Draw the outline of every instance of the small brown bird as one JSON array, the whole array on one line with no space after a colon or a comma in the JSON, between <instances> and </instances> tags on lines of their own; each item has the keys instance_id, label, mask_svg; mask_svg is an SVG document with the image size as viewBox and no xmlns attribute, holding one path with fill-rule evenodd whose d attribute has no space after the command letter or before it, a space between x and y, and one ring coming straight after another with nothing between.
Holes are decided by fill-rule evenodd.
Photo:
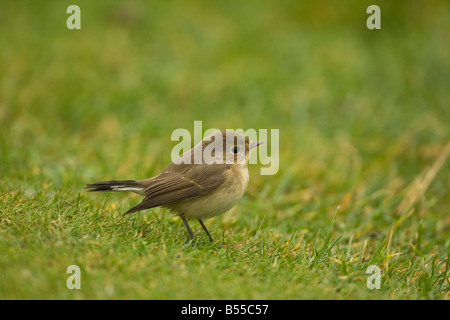
<instances>
[{"instance_id":1,"label":"small brown bird","mask_svg":"<svg viewBox=\"0 0 450 320\"><path fill-rule=\"evenodd\" d=\"M252 141L240 134L230 131L220 130L205 138L192 149L186 152L174 161L159 175L143 180L108 181L91 183L86 186L87 191L91 192L98 191L130 191L145 196L141 203L128 210L126 214L160 206L168 208L175 214L180 216L189 233L191 241L194 236L186 219L197 219L212 243L213 239L202 221L221 214L232 208L242 197L248 185L249 176L247 167L251 151L263 142Z\"/></svg>"}]
</instances>

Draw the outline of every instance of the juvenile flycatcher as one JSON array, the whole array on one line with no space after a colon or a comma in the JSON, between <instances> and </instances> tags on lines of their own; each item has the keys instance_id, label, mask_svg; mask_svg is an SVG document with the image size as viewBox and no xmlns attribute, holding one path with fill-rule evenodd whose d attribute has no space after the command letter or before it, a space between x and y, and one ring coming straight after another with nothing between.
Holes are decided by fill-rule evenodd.
<instances>
[{"instance_id":1,"label":"juvenile flycatcher","mask_svg":"<svg viewBox=\"0 0 450 320\"><path fill-rule=\"evenodd\" d=\"M240 134L230 131L220 130L205 138L194 147L176 159L159 175L143 180L108 181L91 183L86 186L87 191L91 192L98 191L130 191L145 196L141 203L128 210L126 214L160 206L168 208L175 214L180 216L189 233L191 241L194 236L186 219L197 219L212 243L213 239L201 220L219 215L229 210L240 200L247 188L249 177L247 165L249 160L250 152L263 142L252 141Z\"/></svg>"}]
</instances>

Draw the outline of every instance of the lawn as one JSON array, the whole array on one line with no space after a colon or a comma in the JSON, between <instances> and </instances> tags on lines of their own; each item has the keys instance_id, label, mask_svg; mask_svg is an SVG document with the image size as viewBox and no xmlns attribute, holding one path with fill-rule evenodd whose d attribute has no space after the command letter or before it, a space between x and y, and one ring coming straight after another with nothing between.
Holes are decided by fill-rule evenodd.
<instances>
[{"instance_id":1,"label":"lawn","mask_svg":"<svg viewBox=\"0 0 450 320\"><path fill-rule=\"evenodd\" d=\"M0 299L450 299L450 4L446 1L376 1L381 10L381 30L369 30L366 26L368 1L352 0L345 5L330 1L192 1L188 2L100 1L8 1L0 6ZM210 243L197 221L190 222L197 240L186 244L188 236L181 220L165 209L157 208L126 216L121 215L142 200L138 195L122 193L87 194L83 189L89 182L117 179L143 179L160 173L171 161L171 133L181 127L193 133L194 121L202 121L203 128L279 129L279 171L274 175L260 175L261 163L249 165L250 181L246 195L230 212L205 222L216 242ZM81 8L81 30L68 30L66 8L73 3ZM67 268L75 264L81 269L80 289L69 289ZM371 287L375 273L366 273L371 265L380 273L379 289Z\"/></svg>"}]
</instances>

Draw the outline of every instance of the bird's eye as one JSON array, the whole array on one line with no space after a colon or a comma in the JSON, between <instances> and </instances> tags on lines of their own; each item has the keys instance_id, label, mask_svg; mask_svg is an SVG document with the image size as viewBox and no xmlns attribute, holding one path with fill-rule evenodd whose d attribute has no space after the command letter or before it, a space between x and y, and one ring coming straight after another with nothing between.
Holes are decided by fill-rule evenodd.
<instances>
[{"instance_id":1,"label":"bird's eye","mask_svg":"<svg viewBox=\"0 0 450 320\"><path fill-rule=\"evenodd\" d=\"M233 147L232 146L231 151L233 154L238 154L239 150L239 148L237 147Z\"/></svg>"}]
</instances>

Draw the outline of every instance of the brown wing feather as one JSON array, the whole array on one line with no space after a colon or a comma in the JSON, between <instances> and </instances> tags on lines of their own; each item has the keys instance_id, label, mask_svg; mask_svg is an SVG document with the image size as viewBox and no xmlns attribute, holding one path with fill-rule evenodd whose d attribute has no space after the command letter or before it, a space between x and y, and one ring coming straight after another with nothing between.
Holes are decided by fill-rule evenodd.
<instances>
[{"instance_id":1,"label":"brown wing feather","mask_svg":"<svg viewBox=\"0 0 450 320\"><path fill-rule=\"evenodd\" d=\"M149 181L145 189L145 197L141 203L124 213L127 214L155 207L165 205L192 198L208 193L223 184L226 179L226 171L230 170L230 166L226 164L220 165L210 165L206 164L190 165L180 164L178 165L172 164L168 166L164 172Z\"/></svg>"}]
</instances>

